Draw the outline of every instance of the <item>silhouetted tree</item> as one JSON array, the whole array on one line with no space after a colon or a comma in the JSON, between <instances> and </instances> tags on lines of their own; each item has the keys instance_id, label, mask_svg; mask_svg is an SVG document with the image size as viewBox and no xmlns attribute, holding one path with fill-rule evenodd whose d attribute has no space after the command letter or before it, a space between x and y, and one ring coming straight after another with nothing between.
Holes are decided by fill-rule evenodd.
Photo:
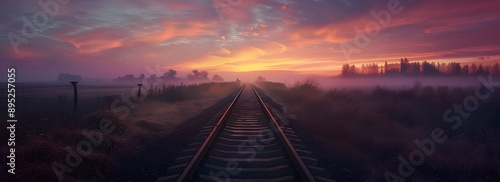
<instances>
[{"instance_id":1,"label":"silhouetted tree","mask_svg":"<svg viewBox=\"0 0 500 182\"><path fill-rule=\"evenodd\" d=\"M459 62L439 63L434 62L430 63L424 60L421 65L420 62L411 62L406 58L401 58L400 63L401 64L395 63L388 64L386 60L383 66L379 66L375 63L363 64L362 63L359 69L354 65L344 64L341 69L341 76L350 76L358 74L368 75L379 74L391 74L395 75L399 73L402 74L412 74L435 75L445 73L445 74L456 75L479 74L500 74L500 67L498 63L494 65L486 65L484 66L480 63L478 67L474 62L471 66L467 65L462 66Z\"/></svg>"},{"instance_id":2,"label":"silhouetted tree","mask_svg":"<svg viewBox=\"0 0 500 182\"><path fill-rule=\"evenodd\" d=\"M201 71L200 74L200 78L203 79L208 79L208 77L209 73L206 71Z\"/></svg>"},{"instance_id":3,"label":"silhouetted tree","mask_svg":"<svg viewBox=\"0 0 500 182\"><path fill-rule=\"evenodd\" d=\"M355 66L355 65L344 64L342 67L341 75L343 76L347 76L354 75L356 74L357 70Z\"/></svg>"},{"instance_id":4,"label":"silhouetted tree","mask_svg":"<svg viewBox=\"0 0 500 182\"><path fill-rule=\"evenodd\" d=\"M460 64L461 63L451 62L449 64L448 62L446 69L446 73L451 74L461 74L462 72Z\"/></svg>"},{"instance_id":5,"label":"silhouetted tree","mask_svg":"<svg viewBox=\"0 0 500 182\"><path fill-rule=\"evenodd\" d=\"M126 74L126 75L122 77L118 76L117 78L113 79L113 81L122 82L130 82L135 81L138 79L132 74ZM144 76L143 74L140 76Z\"/></svg>"},{"instance_id":6,"label":"silhouetted tree","mask_svg":"<svg viewBox=\"0 0 500 182\"><path fill-rule=\"evenodd\" d=\"M177 73L177 71L172 69L171 69L167 72L165 72L161 78L166 79L174 79L177 77L175 77Z\"/></svg>"},{"instance_id":7,"label":"silhouetted tree","mask_svg":"<svg viewBox=\"0 0 500 182\"><path fill-rule=\"evenodd\" d=\"M496 63L492 68L492 72L490 73L495 74L497 75L500 74L500 67L498 63Z\"/></svg>"},{"instance_id":8,"label":"silhouetted tree","mask_svg":"<svg viewBox=\"0 0 500 182\"><path fill-rule=\"evenodd\" d=\"M138 78L139 81L141 81L145 79L145 75L141 73L139 77Z\"/></svg>"},{"instance_id":9,"label":"silhouetted tree","mask_svg":"<svg viewBox=\"0 0 500 182\"><path fill-rule=\"evenodd\" d=\"M402 73L406 73L407 67L405 60L402 58L401 57L400 66L400 72Z\"/></svg>"},{"instance_id":10,"label":"silhouetted tree","mask_svg":"<svg viewBox=\"0 0 500 182\"><path fill-rule=\"evenodd\" d=\"M212 79L212 81L217 82L223 82L224 80L220 75L216 74L215 74Z\"/></svg>"},{"instance_id":11,"label":"silhouetted tree","mask_svg":"<svg viewBox=\"0 0 500 182\"><path fill-rule=\"evenodd\" d=\"M374 64L367 64L369 65L362 64L361 69L361 74L379 74L379 66L377 64L373 63ZM352 71L351 69L350 71Z\"/></svg>"},{"instance_id":12,"label":"silhouetted tree","mask_svg":"<svg viewBox=\"0 0 500 182\"><path fill-rule=\"evenodd\" d=\"M255 82L259 83L260 82L265 82L266 80L264 77L260 76L259 75Z\"/></svg>"},{"instance_id":13,"label":"silhouetted tree","mask_svg":"<svg viewBox=\"0 0 500 182\"><path fill-rule=\"evenodd\" d=\"M476 64L474 63L473 63L470 68L470 74L476 74L478 70L478 68Z\"/></svg>"},{"instance_id":14,"label":"silhouetted tree","mask_svg":"<svg viewBox=\"0 0 500 182\"><path fill-rule=\"evenodd\" d=\"M159 80L158 76L155 74L154 74L150 75L150 77L148 79L149 82L155 82Z\"/></svg>"},{"instance_id":15,"label":"silhouetted tree","mask_svg":"<svg viewBox=\"0 0 500 182\"><path fill-rule=\"evenodd\" d=\"M484 69L483 65L481 64L479 64L476 74L480 75L487 74L487 73Z\"/></svg>"},{"instance_id":16,"label":"silhouetted tree","mask_svg":"<svg viewBox=\"0 0 500 182\"><path fill-rule=\"evenodd\" d=\"M409 73L411 69L410 63L408 58L401 58L401 66L400 64L401 68L401 73Z\"/></svg>"},{"instance_id":17,"label":"silhouetted tree","mask_svg":"<svg viewBox=\"0 0 500 182\"><path fill-rule=\"evenodd\" d=\"M425 60L422 64L422 70L421 72L426 75L430 75L439 74L439 70L435 67L435 64L433 65L429 63L426 61Z\"/></svg>"},{"instance_id":18,"label":"silhouetted tree","mask_svg":"<svg viewBox=\"0 0 500 182\"><path fill-rule=\"evenodd\" d=\"M350 69L349 70L350 74L352 75L356 74L356 69L355 65L351 65Z\"/></svg>"},{"instance_id":19,"label":"silhouetted tree","mask_svg":"<svg viewBox=\"0 0 500 182\"><path fill-rule=\"evenodd\" d=\"M345 75L343 76L349 75L349 68L350 68L349 64L345 64L342 66L341 75Z\"/></svg>"},{"instance_id":20,"label":"silhouetted tree","mask_svg":"<svg viewBox=\"0 0 500 182\"><path fill-rule=\"evenodd\" d=\"M484 69L486 73L486 74L490 74L492 72L492 68L491 65L486 65L484 68Z\"/></svg>"},{"instance_id":21,"label":"silhouetted tree","mask_svg":"<svg viewBox=\"0 0 500 182\"><path fill-rule=\"evenodd\" d=\"M208 75L210 74L206 71L193 70L192 73L193 74L188 74L187 77L188 79L199 80L208 80Z\"/></svg>"},{"instance_id":22,"label":"silhouetted tree","mask_svg":"<svg viewBox=\"0 0 500 182\"><path fill-rule=\"evenodd\" d=\"M462 74L466 74L465 75L469 74L470 70L468 65L464 65L464 67L463 65L461 70Z\"/></svg>"}]
</instances>

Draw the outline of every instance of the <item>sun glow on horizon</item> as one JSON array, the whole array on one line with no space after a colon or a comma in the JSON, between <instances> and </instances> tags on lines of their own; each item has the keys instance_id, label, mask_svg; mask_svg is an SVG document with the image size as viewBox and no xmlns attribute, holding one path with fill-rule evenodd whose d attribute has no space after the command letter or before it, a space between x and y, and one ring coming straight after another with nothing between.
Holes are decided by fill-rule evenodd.
<instances>
[{"instance_id":1,"label":"sun glow on horizon","mask_svg":"<svg viewBox=\"0 0 500 182\"><path fill-rule=\"evenodd\" d=\"M370 11L379 12L386 4L380 0L371 3L353 2L348 5L341 1L288 2L282 1L246 1L235 6L215 7L212 3L169 1L139 3L129 0L118 2L105 2L95 3L71 1L64 8L64 15L51 18L48 24L38 31L38 36L25 38L22 32L23 22L11 17L24 17L24 11L39 8L36 3L11 2L0 8L5 13L9 13L1 28L12 32L24 39L19 44L20 52L14 52L11 37L1 42L2 58L9 65L26 68L28 72L38 73L31 79L50 79L59 72L67 72L92 77L86 74L121 75L133 72L144 72L144 68L159 65L163 71L171 69L188 70L210 70L214 72L228 72L241 73L259 71L285 71L292 74L315 74L328 76L338 74L345 63L351 65L397 63L402 58L408 58L412 61L475 63L491 64L500 62L500 43L494 40L500 30L500 15L496 9L500 8L500 1L475 2L470 0L405 2L403 12L391 17L388 26L381 26L378 35L363 35L368 25L373 26L378 20ZM368 44L359 47L359 37L369 36ZM346 51L345 44L355 48Z\"/></svg>"}]
</instances>

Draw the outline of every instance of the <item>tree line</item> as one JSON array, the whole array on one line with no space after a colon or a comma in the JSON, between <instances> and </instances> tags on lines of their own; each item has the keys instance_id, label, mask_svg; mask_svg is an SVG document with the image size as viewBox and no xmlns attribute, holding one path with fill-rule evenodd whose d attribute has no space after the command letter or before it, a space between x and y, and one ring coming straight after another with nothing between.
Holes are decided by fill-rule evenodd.
<instances>
[{"instance_id":1,"label":"tree line","mask_svg":"<svg viewBox=\"0 0 500 182\"><path fill-rule=\"evenodd\" d=\"M117 76L119 77L113 79L113 81L120 82L124 82L141 81L145 79L152 82L157 81L161 81L178 80L185 79L183 78L177 77L177 71L172 69L170 69L162 75L158 76L159 75L155 74L150 75L147 79L146 76L145 75L141 73L138 77L135 77L134 74L127 74L123 76ZM192 70L192 73L187 74L186 77L187 80L211 81L218 82L223 82L224 80L220 75L216 74L215 74L210 80L208 71L198 70Z\"/></svg>"},{"instance_id":2,"label":"tree line","mask_svg":"<svg viewBox=\"0 0 500 182\"><path fill-rule=\"evenodd\" d=\"M500 75L500 67L498 63L491 65L485 65L473 63L470 65L466 64L462 65L463 64L457 62L441 63L429 62L425 61L421 62L411 62L406 58L401 58L400 63L394 63L388 64L386 60L385 65L379 65L375 63L366 64L362 64L361 67L356 67L355 65L343 64L341 72L341 76L368 75L480 75L489 74Z\"/></svg>"}]
</instances>

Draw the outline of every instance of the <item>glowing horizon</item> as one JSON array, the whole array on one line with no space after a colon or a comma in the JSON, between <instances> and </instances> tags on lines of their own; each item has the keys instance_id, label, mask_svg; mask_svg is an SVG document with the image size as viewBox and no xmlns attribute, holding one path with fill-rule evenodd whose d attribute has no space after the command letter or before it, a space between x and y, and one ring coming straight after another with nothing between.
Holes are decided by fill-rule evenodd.
<instances>
[{"instance_id":1,"label":"glowing horizon","mask_svg":"<svg viewBox=\"0 0 500 182\"><path fill-rule=\"evenodd\" d=\"M0 8L2 17L0 28L4 34L0 40L3 62L2 67L15 66L22 72L30 72L22 80L54 80L57 74L62 72L82 75L86 77L110 78L130 73L137 74L147 72L146 67L159 67L161 73L171 69L178 69L181 78L192 69L207 70L212 74L218 74L231 80L241 74L255 76L259 75L288 74L298 77L306 75L332 76L338 74L344 63L358 65L370 63L399 62L400 58L408 58L412 61L451 62L486 64L499 63L500 43L496 33L500 31L500 1L494 1L451 0L439 1L424 0L420 1L392 0L374 2L369 0L355 1L337 1L247 0L233 1L219 0L198 2L174 0L162 2L112 1L101 2L93 1L70 1L66 3L58 3L54 0L52 5L45 7L36 2L4 2ZM25 35L26 20L32 23L38 35L32 38ZM31 17L39 12L45 13L47 22L43 22L43 15L35 23ZM368 42L358 42L362 36L368 37ZM17 40L20 45L11 44Z\"/></svg>"}]
</instances>

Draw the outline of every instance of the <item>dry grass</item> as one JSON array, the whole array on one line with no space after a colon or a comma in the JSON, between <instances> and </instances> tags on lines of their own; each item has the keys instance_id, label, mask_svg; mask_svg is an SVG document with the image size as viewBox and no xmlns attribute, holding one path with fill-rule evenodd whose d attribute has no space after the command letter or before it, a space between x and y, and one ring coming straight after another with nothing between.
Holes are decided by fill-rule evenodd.
<instances>
[{"instance_id":1,"label":"dry grass","mask_svg":"<svg viewBox=\"0 0 500 182\"><path fill-rule=\"evenodd\" d=\"M51 166L54 161L66 165L67 147L71 147L73 151L81 141L89 141L82 131L99 130L99 122L105 118L111 121L115 128L111 133L103 135L103 140L96 145L92 145L92 152L87 156L82 156L82 163L72 168L72 172L64 174L65 181L76 181L80 180L99 181L104 179L106 174L112 172L119 165L121 160L136 155L142 151L144 147L153 142L158 138L165 136L185 120L201 112L212 105L218 100L238 88L238 84L201 84L199 85L178 87L187 93L201 95L183 95L182 99L170 101L153 97L141 103L137 109L131 112L131 115L121 120L119 115L107 109L101 108L91 113L80 115L76 123L67 123L72 113L60 114L51 114L48 118L40 120L43 113L34 113L23 119L25 122L17 128L16 149L17 181L57 181L58 179ZM0 147L0 151L9 151L6 145ZM9 154L2 153L2 157Z\"/></svg>"},{"instance_id":2,"label":"dry grass","mask_svg":"<svg viewBox=\"0 0 500 182\"><path fill-rule=\"evenodd\" d=\"M287 114L299 121L299 125L321 139L326 144L347 158L362 161L366 166L367 171L371 171L371 180L384 180L383 175L386 169L397 172L397 156L401 155L408 158L409 153L417 148L413 142L416 138L420 140L429 136L433 128L437 127L450 128L440 121L445 110L451 108L454 103L463 103L464 98L474 93L474 88L449 88L444 86L436 88L427 87L421 88L417 83L414 88L403 90L390 90L379 87L372 90L351 90L347 89L339 90L335 89L327 91L319 89L318 83L313 80L306 80L289 88L275 83L261 83L260 87L273 98L285 106ZM436 152L427 158L424 165L420 166L411 178L416 180L428 179L470 180L487 179L499 179L500 163L500 118L498 112L500 108L500 95L498 91L486 101L481 103L479 110L472 113L471 117L464 122L463 126L444 143L438 145Z\"/></svg>"}]
</instances>

